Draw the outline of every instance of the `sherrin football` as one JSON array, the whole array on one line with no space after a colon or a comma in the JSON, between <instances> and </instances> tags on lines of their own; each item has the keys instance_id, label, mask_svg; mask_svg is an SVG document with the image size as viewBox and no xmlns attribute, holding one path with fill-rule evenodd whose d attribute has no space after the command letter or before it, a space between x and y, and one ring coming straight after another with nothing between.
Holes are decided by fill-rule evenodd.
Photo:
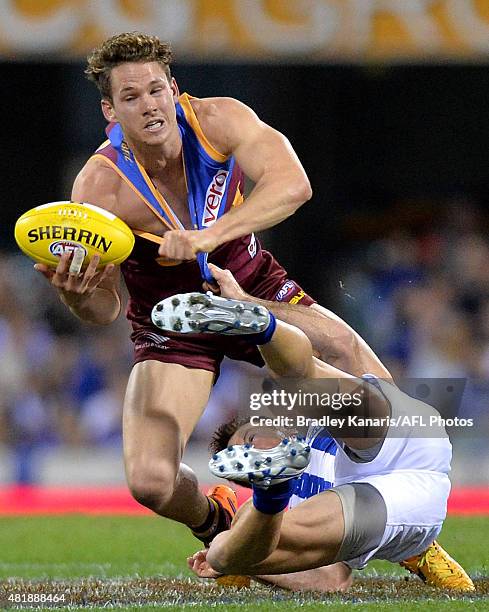
<instances>
[{"instance_id":1,"label":"sherrin football","mask_svg":"<svg viewBox=\"0 0 489 612\"><path fill-rule=\"evenodd\" d=\"M95 254L100 256L99 268L110 263L119 264L129 256L134 245L134 235L126 223L111 213L93 204L64 201L43 204L26 212L17 220L15 227L15 238L18 245L23 252L36 261L52 267L57 266L59 259L64 252L82 248L85 255L84 267Z\"/></svg>"}]
</instances>

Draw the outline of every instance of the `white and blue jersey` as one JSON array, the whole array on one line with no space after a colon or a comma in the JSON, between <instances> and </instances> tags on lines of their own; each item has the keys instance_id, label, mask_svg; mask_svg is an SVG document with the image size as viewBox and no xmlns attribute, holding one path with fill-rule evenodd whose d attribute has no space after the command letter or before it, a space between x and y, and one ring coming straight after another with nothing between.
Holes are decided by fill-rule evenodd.
<instances>
[{"instance_id":1,"label":"white and blue jersey","mask_svg":"<svg viewBox=\"0 0 489 612\"><path fill-rule=\"evenodd\" d=\"M308 432L307 438L311 447L311 456L309 465L299 478L297 479L295 489L289 503L289 508L293 508L300 503L313 496L334 486L334 465L337 449L337 445L333 438L331 438L325 429L315 429Z\"/></svg>"}]
</instances>

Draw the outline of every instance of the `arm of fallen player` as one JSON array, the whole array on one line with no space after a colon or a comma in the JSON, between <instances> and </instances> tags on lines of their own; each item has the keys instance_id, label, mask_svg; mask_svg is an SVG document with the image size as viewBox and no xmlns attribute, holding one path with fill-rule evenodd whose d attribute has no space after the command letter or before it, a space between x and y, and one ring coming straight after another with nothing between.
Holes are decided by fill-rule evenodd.
<instances>
[{"instance_id":1,"label":"arm of fallen player","mask_svg":"<svg viewBox=\"0 0 489 612\"><path fill-rule=\"evenodd\" d=\"M335 314L315 303L309 306L260 299L248 294L243 290L229 270L224 270L209 262L209 267L220 288L220 296L232 299L250 301L264 306L274 314L277 318L302 330L312 343L316 356L340 369L348 372L356 376L361 376L367 372L383 379L391 380L390 374L364 340Z\"/></svg>"},{"instance_id":2,"label":"arm of fallen player","mask_svg":"<svg viewBox=\"0 0 489 612\"><path fill-rule=\"evenodd\" d=\"M192 570L195 574L201 578L215 579L222 575L215 571L206 560L208 549L204 549L197 552L193 555L187 558L187 564L190 570Z\"/></svg>"}]
</instances>

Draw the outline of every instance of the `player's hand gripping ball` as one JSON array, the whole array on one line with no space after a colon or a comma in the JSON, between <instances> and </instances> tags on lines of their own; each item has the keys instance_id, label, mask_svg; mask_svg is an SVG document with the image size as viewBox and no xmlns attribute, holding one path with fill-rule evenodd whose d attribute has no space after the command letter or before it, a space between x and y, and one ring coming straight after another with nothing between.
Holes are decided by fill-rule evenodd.
<instances>
[{"instance_id":1,"label":"player's hand gripping ball","mask_svg":"<svg viewBox=\"0 0 489 612\"><path fill-rule=\"evenodd\" d=\"M92 204L62 201L38 206L24 213L17 221L15 227L15 238L20 249L35 261L51 267L56 267L61 256L66 252L74 251L84 256L82 267L86 266L92 257L97 254L100 258L99 268L111 263L117 265L124 261L132 251L135 239L131 229L120 219L111 213Z\"/></svg>"}]
</instances>

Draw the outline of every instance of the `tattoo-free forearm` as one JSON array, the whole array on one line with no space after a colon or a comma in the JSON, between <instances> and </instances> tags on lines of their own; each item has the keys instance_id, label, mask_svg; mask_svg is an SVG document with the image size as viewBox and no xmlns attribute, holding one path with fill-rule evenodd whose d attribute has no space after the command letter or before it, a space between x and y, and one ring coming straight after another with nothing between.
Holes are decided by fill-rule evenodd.
<instances>
[{"instance_id":1,"label":"tattoo-free forearm","mask_svg":"<svg viewBox=\"0 0 489 612\"><path fill-rule=\"evenodd\" d=\"M293 304L264 300L250 296L250 300L264 306L274 314L276 318L302 330L309 339L314 349L321 357L325 361L332 363L338 358L336 346L336 339L339 333L337 321L328 318L321 312L311 307Z\"/></svg>"},{"instance_id":2,"label":"tattoo-free forearm","mask_svg":"<svg viewBox=\"0 0 489 612\"><path fill-rule=\"evenodd\" d=\"M234 523L231 529L219 535L211 545L207 555L207 560L213 569L221 573L241 573L245 568L249 571L252 567L265 559L276 549L280 536L280 528L282 521L283 513L266 515L261 513L250 504L242 512L239 520Z\"/></svg>"},{"instance_id":3,"label":"tattoo-free forearm","mask_svg":"<svg viewBox=\"0 0 489 612\"><path fill-rule=\"evenodd\" d=\"M270 301L248 296L250 300L266 307L279 319L302 330L309 339L317 356L323 361L355 376L361 376L366 373L373 374L384 379L391 380L391 375L368 344L344 321L332 312L319 305L315 304L308 306Z\"/></svg>"},{"instance_id":4,"label":"tattoo-free forearm","mask_svg":"<svg viewBox=\"0 0 489 612\"><path fill-rule=\"evenodd\" d=\"M212 233L219 244L232 240L251 233L261 231L273 227L288 218L303 204L311 198L310 187L305 179L297 188L285 188L279 182L269 183L263 186L257 185L255 187L242 205L233 208L228 212L220 217L208 231Z\"/></svg>"},{"instance_id":5,"label":"tattoo-free forearm","mask_svg":"<svg viewBox=\"0 0 489 612\"><path fill-rule=\"evenodd\" d=\"M102 287L97 287L94 292L88 295L84 294L77 295L59 291L60 299L70 310L76 317L85 322L100 325L107 325L117 319L121 309L121 301L119 295L115 291Z\"/></svg>"}]
</instances>

